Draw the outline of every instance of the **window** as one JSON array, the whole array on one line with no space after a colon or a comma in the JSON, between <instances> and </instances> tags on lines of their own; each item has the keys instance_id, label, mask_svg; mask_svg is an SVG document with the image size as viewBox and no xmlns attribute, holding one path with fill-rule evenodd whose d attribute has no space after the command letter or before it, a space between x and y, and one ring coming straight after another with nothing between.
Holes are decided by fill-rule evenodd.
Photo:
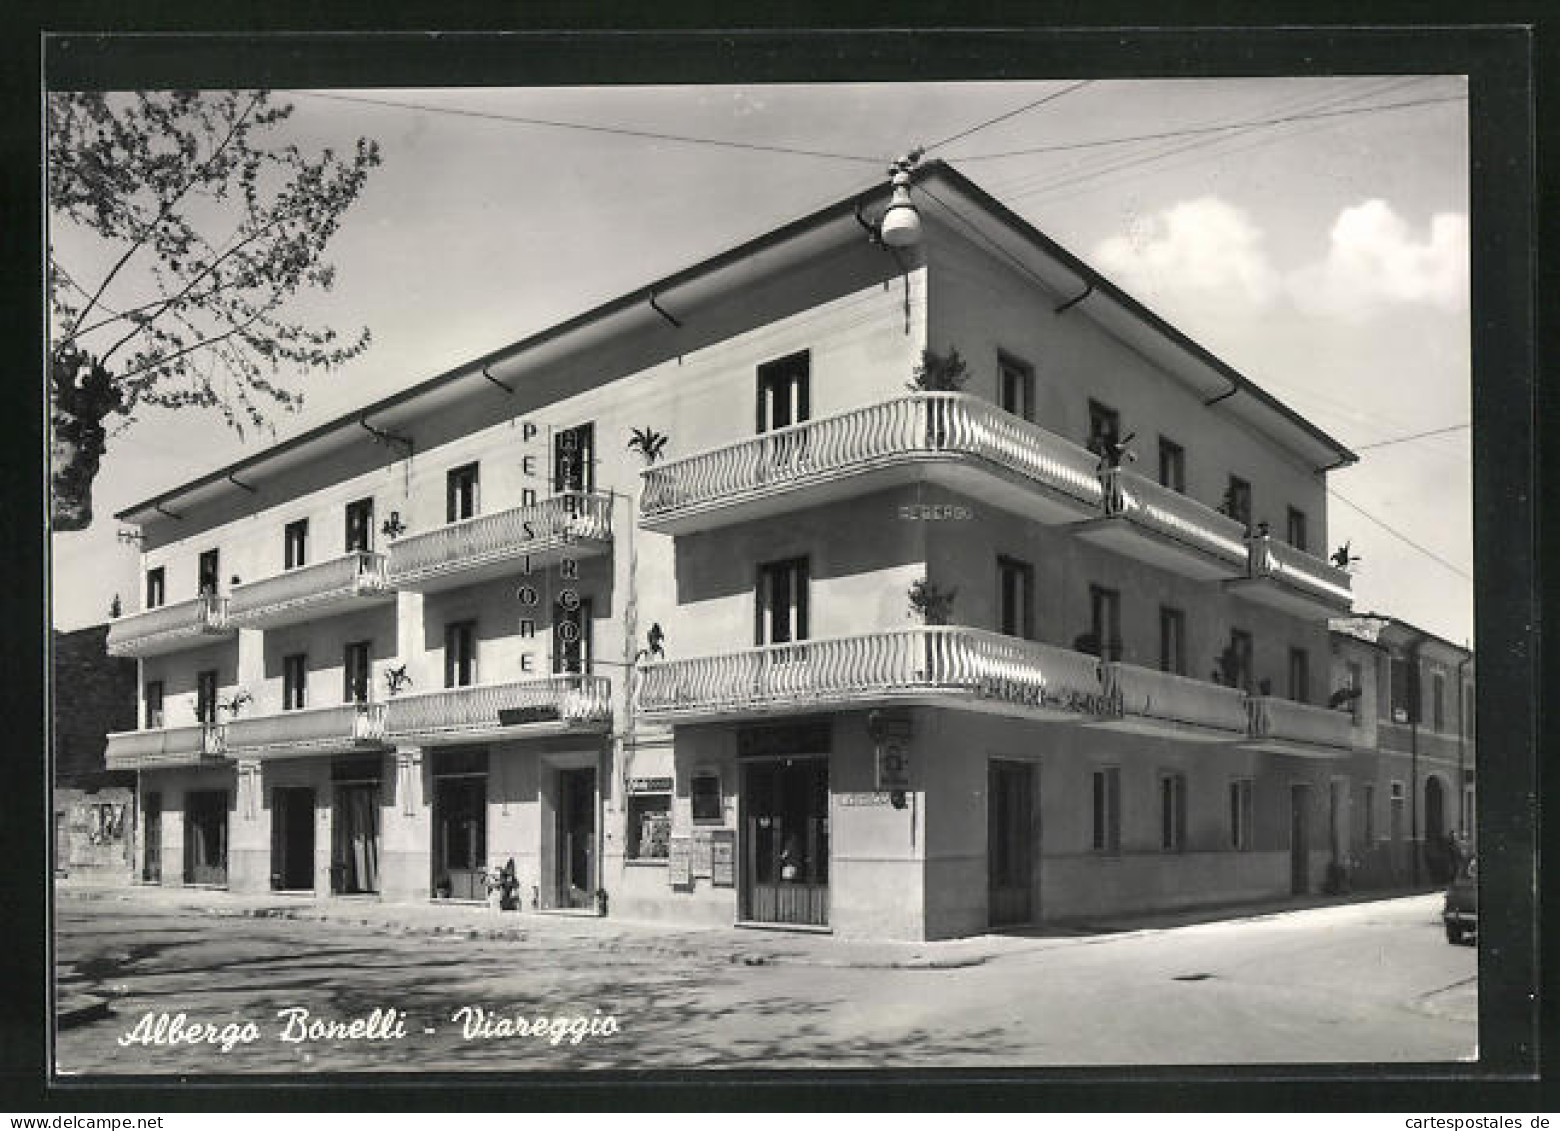
<instances>
[{"instance_id":1,"label":"window","mask_svg":"<svg viewBox=\"0 0 1560 1131\"><path fill-rule=\"evenodd\" d=\"M1297 550L1304 551L1308 550L1307 525L1307 518L1304 512L1292 506L1287 509L1287 542Z\"/></svg>"},{"instance_id":2,"label":"window","mask_svg":"<svg viewBox=\"0 0 1560 1131\"><path fill-rule=\"evenodd\" d=\"M1298 703L1308 703L1310 695L1309 681L1309 658L1306 649L1290 648L1288 665L1289 681L1288 693L1291 700Z\"/></svg>"},{"instance_id":3,"label":"window","mask_svg":"<svg viewBox=\"0 0 1560 1131\"><path fill-rule=\"evenodd\" d=\"M1171 674L1186 675L1185 640L1185 616L1183 610L1161 606L1160 611L1160 670Z\"/></svg>"},{"instance_id":4,"label":"window","mask_svg":"<svg viewBox=\"0 0 1560 1131\"><path fill-rule=\"evenodd\" d=\"M198 592L203 595L218 593L220 581L219 549L211 549L200 553L198 568Z\"/></svg>"},{"instance_id":5,"label":"window","mask_svg":"<svg viewBox=\"0 0 1560 1131\"><path fill-rule=\"evenodd\" d=\"M1230 848L1239 851L1249 851L1252 847L1253 813L1253 782L1249 778L1231 781L1229 791L1229 810Z\"/></svg>"},{"instance_id":6,"label":"window","mask_svg":"<svg viewBox=\"0 0 1560 1131\"><path fill-rule=\"evenodd\" d=\"M999 353L998 359L1000 404L1004 411L1029 421L1034 421L1034 373L1031 366L1008 355Z\"/></svg>"},{"instance_id":7,"label":"window","mask_svg":"<svg viewBox=\"0 0 1560 1131\"><path fill-rule=\"evenodd\" d=\"M288 523L284 531L284 565L286 569L294 569L306 565L308 556L308 532L309 526L307 518Z\"/></svg>"},{"instance_id":8,"label":"window","mask_svg":"<svg viewBox=\"0 0 1560 1131\"><path fill-rule=\"evenodd\" d=\"M761 434L810 419L810 354L804 351L779 360L760 365L757 371L757 402L756 431Z\"/></svg>"},{"instance_id":9,"label":"window","mask_svg":"<svg viewBox=\"0 0 1560 1131\"><path fill-rule=\"evenodd\" d=\"M764 564L759 567L756 590L755 645L777 644L806 639L808 635L808 603L809 565L806 557Z\"/></svg>"},{"instance_id":10,"label":"window","mask_svg":"<svg viewBox=\"0 0 1560 1131\"><path fill-rule=\"evenodd\" d=\"M198 671L196 679L196 719L203 724L213 724L217 722L218 671L214 669Z\"/></svg>"},{"instance_id":11,"label":"window","mask_svg":"<svg viewBox=\"0 0 1560 1131\"><path fill-rule=\"evenodd\" d=\"M1120 850L1120 771L1118 767L1107 767L1093 772L1093 826L1092 846L1095 851L1107 854L1118 854Z\"/></svg>"},{"instance_id":12,"label":"window","mask_svg":"<svg viewBox=\"0 0 1560 1131\"><path fill-rule=\"evenodd\" d=\"M1161 847L1163 851L1178 852L1184 848L1186 815L1185 780L1183 775L1175 773L1166 773L1160 775Z\"/></svg>"},{"instance_id":13,"label":"window","mask_svg":"<svg viewBox=\"0 0 1560 1131\"><path fill-rule=\"evenodd\" d=\"M1033 567L1028 563L999 555L998 562L1000 633L1032 640L1034 632L1033 603Z\"/></svg>"},{"instance_id":14,"label":"window","mask_svg":"<svg viewBox=\"0 0 1560 1131\"><path fill-rule=\"evenodd\" d=\"M1182 446L1161 435L1159 439L1159 480L1160 484L1179 493L1185 493L1185 454Z\"/></svg>"},{"instance_id":15,"label":"window","mask_svg":"<svg viewBox=\"0 0 1560 1131\"><path fill-rule=\"evenodd\" d=\"M144 688L145 714L145 729L158 729L164 727L164 685L162 681L147 681Z\"/></svg>"},{"instance_id":16,"label":"window","mask_svg":"<svg viewBox=\"0 0 1560 1131\"><path fill-rule=\"evenodd\" d=\"M163 606L166 600L165 583L165 567L158 567L147 571L146 578L146 593L145 608L149 610Z\"/></svg>"},{"instance_id":17,"label":"window","mask_svg":"<svg viewBox=\"0 0 1560 1131\"><path fill-rule=\"evenodd\" d=\"M1363 788L1363 814L1364 846L1368 849L1374 846L1376 837L1374 805L1375 795L1375 783L1366 783Z\"/></svg>"},{"instance_id":18,"label":"window","mask_svg":"<svg viewBox=\"0 0 1560 1131\"><path fill-rule=\"evenodd\" d=\"M1113 446L1119 444L1121 435L1119 412L1097 401L1090 399L1088 403L1089 411L1089 427L1088 450L1097 455L1104 455Z\"/></svg>"},{"instance_id":19,"label":"window","mask_svg":"<svg viewBox=\"0 0 1560 1131\"><path fill-rule=\"evenodd\" d=\"M554 434L554 466L553 487L554 493L573 492L586 492L594 490L594 423L587 423Z\"/></svg>"},{"instance_id":20,"label":"window","mask_svg":"<svg viewBox=\"0 0 1560 1131\"><path fill-rule=\"evenodd\" d=\"M1437 671L1432 673L1432 695L1431 699L1433 727L1436 732L1441 732L1445 729L1444 706L1445 673Z\"/></svg>"},{"instance_id":21,"label":"window","mask_svg":"<svg viewBox=\"0 0 1560 1131\"><path fill-rule=\"evenodd\" d=\"M445 629L445 644L444 649L445 671L444 686L448 688L469 686L475 684L476 668L476 622L469 620L448 624Z\"/></svg>"},{"instance_id":22,"label":"window","mask_svg":"<svg viewBox=\"0 0 1560 1131\"><path fill-rule=\"evenodd\" d=\"M306 701L307 655L302 653L283 656L283 710L304 709Z\"/></svg>"},{"instance_id":23,"label":"window","mask_svg":"<svg viewBox=\"0 0 1560 1131\"><path fill-rule=\"evenodd\" d=\"M343 703L368 703L370 693L371 653L371 641L360 641L346 644L344 648L343 665Z\"/></svg>"},{"instance_id":24,"label":"window","mask_svg":"<svg viewBox=\"0 0 1560 1131\"><path fill-rule=\"evenodd\" d=\"M1230 641L1224 656L1223 671L1223 683L1228 686L1242 689L1249 694L1253 692L1253 639L1250 633L1239 629L1231 629Z\"/></svg>"},{"instance_id":25,"label":"window","mask_svg":"<svg viewBox=\"0 0 1560 1131\"><path fill-rule=\"evenodd\" d=\"M1352 693L1348 701L1353 725L1359 725L1362 717L1363 681L1362 667L1358 661L1348 661L1346 671L1346 688Z\"/></svg>"},{"instance_id":26,"label":"window","mask_svg":"<svg viewBox=\"0 0 1560 1131\"><path fill-rule=\"evenodd\" d=\"M1232 474L1229 478L1223 505L1220 509L1226 514L1250 530L1251 526L1252 496L1250 483Z\"/></svg>"},{"instance_id":27,"label":"window","mask_svg":"<svg viewBox=\"0 0 1560 1131\"><path fill-rule=\"evenodd\" d=\"M1402 840L1403 830L1403 819L1405 803L1404 784L1400 781L1391 781L1390 786L1390 838L1393 843Z\"/></svg>"},{"instance_id":28,"label":"window","mask_svg":"<svg viewBox=\"0 0 1560 1131\"><path fill-rule=\"evenodd\" d=\"M1413 664L1409 661L1395 657L1389 659L1390 667L1391 717L1393 722L1405 724L1416 721L1418 713L1413 702Z\"/></svg>"},{"instance_id":29,"label":"window","mask_svg":"<svg viewBox=\"0 0 1560 1131\"><path fill-rule=\"evenodd\" d=\"M722 823L724 819L722 805L721 780L718 774L706 770L693 774L690 780L690 804L692 820L697 824L704 823Z\"/></svg>"},{"instance_id":30,"label":"window","mask_svg":"<svg viewBox=\"0 0 1560 1131\"><path fill-rule=\"evenodd\" d=\"M473 518L478 512L479 464L472 463L447 471L447 523Z\"/></svg>"},{"instance_id":31,"label":"window","mask_svg":"<svg viewBox=\"0 0 1560 1131\"><path fill-rule=\"evenodd\" d=\"M671 794L667 792L633 793L628 796L626 849L624 854L628 860L664 860L668 858L671 832Z\"/></svg>"},{"instance_id":32,"label":"window","mask_svg":"<svg viewBox=\"0 0 1560 1131\"><path fill-rule=\"evenodd\" d=\"M561 596L554 624L553 674L588 674L592 669L592 620L591 601L569 597L569 605L565 605Z\"/></svg>"},{"instance_id":33,"label":"window","mask_svg":"<svg viewBox=\"0 0 1560 1131\"><path fill-rule=\"evenodd\" d=\"M1120 630L1120 593L1116 590L1090 585L1092 641L1095 645L1094 654L1107 661L1120 661L1123 651Z\"/></svg>"},{"instance_id":34,"label":"window","mask_svg":"<svg viewBox=\"0 0 1560 1131\"><path fill-rule=\"evenodd\" d=\"M373 546L374 501L371 497L348 503L345 510L345 550L349 553L357 551L371 551Z\"/></svg>"}]
</instances>

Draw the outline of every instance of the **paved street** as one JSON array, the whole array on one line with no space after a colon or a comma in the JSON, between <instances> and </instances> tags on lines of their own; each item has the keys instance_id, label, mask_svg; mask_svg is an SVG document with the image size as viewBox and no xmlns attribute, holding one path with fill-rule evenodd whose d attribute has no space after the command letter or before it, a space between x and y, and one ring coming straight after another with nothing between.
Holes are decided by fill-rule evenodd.
<instances>
[{"instance_id":1,"label":"paved street","mask_svg":"<svg viewBox=\"0 0 1560 1131\"><path fill-rule=\"evenodd\" d=\"M737 930L692 930L450 907L405 909L236 899L220 893L63 892L57 904L60 992L66 1002L108 1000L108 1016L66 1024L58 1036L58 1065L66 1073L175 1073L376 1070L892 1067L1455 1060L1476 1053L1475 949L1447 945L1440 928L1438 894L1340 905L1175 927L917 944L870 944ZM310 1023L371 1018L352 1035L307 1032Z\"/></svg>"}]
</instances>

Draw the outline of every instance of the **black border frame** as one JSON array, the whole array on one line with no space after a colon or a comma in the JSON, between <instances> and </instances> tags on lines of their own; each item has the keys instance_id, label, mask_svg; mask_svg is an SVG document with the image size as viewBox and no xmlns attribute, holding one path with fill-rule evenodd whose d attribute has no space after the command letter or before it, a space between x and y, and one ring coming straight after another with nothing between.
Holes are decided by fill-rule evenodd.
<instances>
[{"instance_id":1,"label":"black border frame","mask_svg":"<svg viewBox=\"0 0 1560 1131\"><path fill-rule=\"evenodd\" d=\"M108 1086L48 1083L43 1045L48 952L23 947L10 968L19 981L0 1006L0 1034L11 1104L85 1110L197 1110L241 1103L255 1109L422 1110L444 1106L429 1085L458 1080L463 1102L551 1107L882 1107L1011 1103L1069 1108L1446 1110L1538 1101L1538 919L1532 862L1537 861L1538 412L1556 407L1552 389L1536 383L1537 195L1534 52L1553 58L1526 4L1481 4L1476 25L1450 5L1269 4L1259 27L1238 3L1057 5L1048 13L1002 11L1010 5L973 6L960 15L984 30L869 29L881 15L813 14L809 31L780 27L698 33L644 28L625 33L630 11L565 11L573 31L546 30L549 11L531 12L530 31L510 32L519 16L458 3L339 14L280 4L231 9L221 32L205 9L168 2L133 13L101 1L57 9L12 32L32 61L8 70L5 199L12 237L25 233L36 252L8 273L9 302L0 307L8 337L42 352L40 187L31 172L40 149L38 95L44 62L50 86L200 85L343 86L447 84L458 67L462 85L663 82L743 82L987 78L1459 73L1470 75L1476 606L1479 636L1480 810L1485 918L1481 956L1481 1065L1314 1068L1133 1069L790 1073L543 1074L507 1078L338 1074L307 1080L271 1077L127 1078ZM44 764L41 759L17 766L19 791L37 800L3 827L6 889L24 938L46 941ZM42 530L42 382L19 381L29 412L12 413L4 505L13 529ZM47 550L14 535L2 549L15 625L35 624L46 643ZM46 724L44 656L7 648L0 678ZM692 28L729 25L732 16L686 4L667 23ZM1398 26L1317 26L1318 19L1363 20L1376 9ZM458 20L468 29L431 38L414 32ZM1550 210L1543 234L1553 246L1557 225ZM102 36L69 29L123 28ZM69 34L39 43L45 29ZM1280 27L1285 16L1312 27Z\"/></svg>"}]
</instances>

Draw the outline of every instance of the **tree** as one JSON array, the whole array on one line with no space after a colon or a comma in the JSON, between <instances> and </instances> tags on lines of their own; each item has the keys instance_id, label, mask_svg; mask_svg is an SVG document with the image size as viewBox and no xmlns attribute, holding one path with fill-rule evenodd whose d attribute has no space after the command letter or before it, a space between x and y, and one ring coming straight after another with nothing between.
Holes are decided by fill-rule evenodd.
<instances>
[{"instance_id":1,"label":"tree","mask_svg":"<svg viewBox=\"0 0 1560 1131\"><path fill-rule=\"evenodd\" d=\"M330 291L335 273L322 254L380 158L377 142L359 137L351 154L308 153L278 136L293 107L275 103L268 91L61 93L48 96L47 177L50 223L49 265L52 518L55 531L83 530L92 520L91 493L113 416L128 425L142 406L215 408L235 430L266 424L268 407L297 411L303 397L280 382L288 370L333 369L364 352L370 341L366 327L348 335L308 324L288 312L302 294Z\"/></svg>"}]
</instances>

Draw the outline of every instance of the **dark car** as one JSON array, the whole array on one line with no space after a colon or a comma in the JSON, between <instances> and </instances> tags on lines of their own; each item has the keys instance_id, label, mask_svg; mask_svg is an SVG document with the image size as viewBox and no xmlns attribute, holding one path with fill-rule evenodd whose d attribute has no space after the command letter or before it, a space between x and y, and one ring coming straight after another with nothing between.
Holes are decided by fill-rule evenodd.
<instances>
[{"instance_id":1,"label":"dark car","mask_svg":"<svg viewBox=\"0 0 1560 1131\"><path fill-rule=\"evenodd\" d=\"M1462 863L1447 889L1442 916L1448 941L1454 944L1475 940L1478 932L1478 905L1477 862L1471 858Z\"/></svg>"}]
</instances>

